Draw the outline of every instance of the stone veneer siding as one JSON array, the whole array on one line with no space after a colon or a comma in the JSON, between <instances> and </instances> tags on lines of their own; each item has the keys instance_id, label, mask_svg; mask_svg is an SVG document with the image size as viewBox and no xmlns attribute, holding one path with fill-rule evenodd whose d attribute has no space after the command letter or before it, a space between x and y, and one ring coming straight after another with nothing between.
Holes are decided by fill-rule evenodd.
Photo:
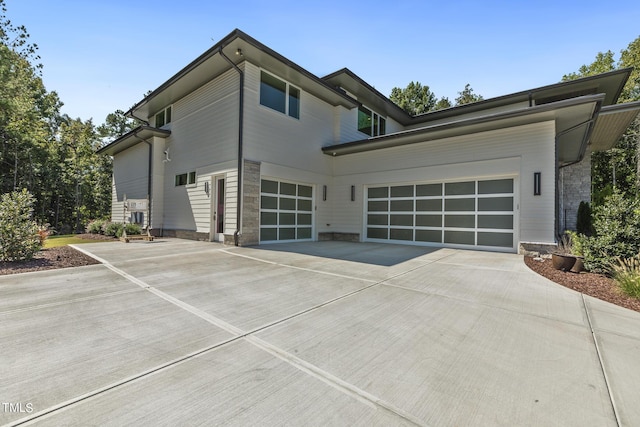
<instances>
[{"instance_id":1,"label":"stone veneer siding","mask_svg":"<svg viewBox=\"0 0 640 427\"><path fill-rule=\"evenodd\" d=\"M259 244L259 214L260 192L260 162L248 160L244 160L242 187L242 227L238 242L239 246L255 245ZM230 245L235 245L234 235L225 234L224 239L224 243Z\"/></svg>"},{"instance_id":2,"label":"stone veneer siding","mask_svg":"<svg viewBox=\"0 0 640 427\"><path fill-rule=\"evenodd\" d=\"M591 151L589 146L581 162L560 169L560 219L560 230L576 230L577 220L577 215L580 202L585 201L590 203L591 199Z\"/></svg>"}]
</instances>

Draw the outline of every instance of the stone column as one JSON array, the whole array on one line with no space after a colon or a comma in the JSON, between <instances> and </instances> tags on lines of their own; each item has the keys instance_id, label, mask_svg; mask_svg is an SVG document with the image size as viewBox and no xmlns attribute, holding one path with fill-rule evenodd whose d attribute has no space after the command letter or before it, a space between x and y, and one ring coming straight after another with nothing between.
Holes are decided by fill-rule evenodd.
<instances>
[{"instance_id":1,"label":"stone column","mask_svg":"<svg viewBox=\"0 0 640 427\"><path fill-rule=\"evenodd\" d=\"M255 245L259 243L260 221L259 217L260 199L260 162L253 161L244 159L242 202L242 225L241 236L239 242L241 246Z\"/></svg>"}]
</instances>

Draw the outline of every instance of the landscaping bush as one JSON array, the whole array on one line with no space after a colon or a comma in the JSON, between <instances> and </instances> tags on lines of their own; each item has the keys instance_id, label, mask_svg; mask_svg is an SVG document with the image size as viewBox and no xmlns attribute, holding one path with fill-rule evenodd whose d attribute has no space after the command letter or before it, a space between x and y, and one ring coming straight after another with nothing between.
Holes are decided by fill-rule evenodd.
<instances>
[{"instance_id":1,"label":"landscaping bush","mask_svg":"<svg viewBox=\"0 0 640 427\"><path fill-rule=\"evenodd\" d=\"M127 223L124 228L125 228L127 235L138 235L142 233L142 229L140 225L138 224L131 223Z\"/></svg>"},{"instance_id":2,"label":"landscaping bush","mask_svg":"<svg viewBox=\"0 0 640 427\"><path fill-rule=\"evenodd\" d=\"M619 192L615 192L606 198L604 204L594 209L593 216L593 223L594 235L584 240L583 249L585 260L585 265L587 269L594 272L609 273L611 262L617 258L629 259L633 257L640 252L640 207L640 200L633 198L625 198Z\"/></svg>"},{"instance_id":3,"label":"landscaping bush","mask_svg":"<svg viewBox=\"0 0 640 427\"><path fill-rule=\"evenodd\" d=\"M577 216L577 223L576 227L579 234L588 235L592 235L592 213L591 208L588 202L581 201L579 205Z\"/></svg>"},{"instance_id":4,"label":"landscaping bush","mask_svg":"<svg viewBox=\"0 0 640 427\"><path fill-rule=\"evenodd\" d=\"M34 197L25 189L3 194L0 198L0 261L21 261L31 259L42 247L41 239L39 235L39 228L36 222L32 218L32 208L35 201Z\"/></svg>"},{"instance_id":5,"label":"landscaping bush","mask_svg":"<svg viewBox=\"0 0 640 427\"><path fill-rule=\"evenodd\" d=\"M123 223L109 222L104 225L104 234L108 236L118 237L117 238L121 237L124 227Z\"/></svg>"},{"instance_id":6,"label":"landscaping bush","mask_svg":"<svg viewBox=\"0 0 640 427\"><path fill-rule=\"evenodd\" d=\"M108 222L108 221L100 219L96 219L96 220L91 221L87 224L86 231L87 233L94 234L104 234L105 232L105 226Z\"/></svg>"},{"instance_id":7,"label":"landscaping bush","mask_svg":"<svg viewBox=\"0 0 640 427\"><path fill-rule=\"evenodd\" d=\"M636 298L640 298L640 253L630 258L617 258L616 263L611 263L610 272L619 288L627 295Z\"/></svg>"}]
</instances>

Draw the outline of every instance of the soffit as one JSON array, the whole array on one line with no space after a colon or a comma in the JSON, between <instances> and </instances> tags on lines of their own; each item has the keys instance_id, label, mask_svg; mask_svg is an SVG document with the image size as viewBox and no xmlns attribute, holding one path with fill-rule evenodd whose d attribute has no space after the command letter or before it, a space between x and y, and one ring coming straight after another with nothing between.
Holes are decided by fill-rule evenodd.
<instances>
[{"instance_id":1,"label":"soffit","mask_svg":"<svg viewBox=\"0 0 640 427\"><path fill-rule=\"evenodd\" d=\"M349 108L353 108L358 105L354 100L334 88L316 76L239 30L235 30L221 41L193 61L160 86L130 110L135 115L139 117L148 117L170 104L175 102L232 68L228 61L220 55L221 51L235 64L241 68L245 60L264 68L306 91L333 105L342 105ZM243 53L237 56L238 49Z\"/></svg>"},{"instance_id":2,"label":"soffit","mask_svg":"<svg viewBox=\"0 0 640 427\"><path fill-rule=\"evenodd\" d=\"M596 121L594 130L591 139L592 151L604 151L612 148L640 112L640 101L630 103L620 104L603 107Z\"/></svg>"},{"instance_id":3,"label":"soffit","mask_svg":"<svg viewBox=\"0 0 640 427\"><path fill-rule=\"evenodd\" d=\"M109 144L97 151L98 154L106 154L112 156L129 148L141 142L149 139L153 137L167 138L171 133L169 130L159 129L147 126L140 126L123 135Z\"/></svg>"},{"instance_id":4,"label":"soffit","mask_svg":"<svg viewBox=\"0 0 640 427\"><path fill-rule=\"evenodd\" d=\"M586 146L593 119L600 108L604 95L593 95L563 101L506 112L440 124L373 138L329 146L322 149L325 154L336 156L387 148L441 139L451 137L547 121L555 121L556 127L556 132L559 136L558 143L559 163L564 164L579 160Z\"/></svg>"}]
</instances>

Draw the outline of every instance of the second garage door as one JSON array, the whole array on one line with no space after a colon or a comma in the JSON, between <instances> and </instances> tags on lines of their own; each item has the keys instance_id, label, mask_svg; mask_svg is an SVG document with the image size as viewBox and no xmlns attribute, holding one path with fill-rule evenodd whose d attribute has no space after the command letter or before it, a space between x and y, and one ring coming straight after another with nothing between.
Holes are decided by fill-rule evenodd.
<instances>
[{"instance_id":1,"label":"second garage door","mask_svg":"<svg viewBox=\"0 0 640 427\"><path fill-rule=\"evenodd\" d=\"M498 250L511 250L515 249L514 178L498 179L468 180L456 182L371 186L366 189L366 240L373 241L413 242L417 244L487 248Z\"/></svg>"}]
</instances>

